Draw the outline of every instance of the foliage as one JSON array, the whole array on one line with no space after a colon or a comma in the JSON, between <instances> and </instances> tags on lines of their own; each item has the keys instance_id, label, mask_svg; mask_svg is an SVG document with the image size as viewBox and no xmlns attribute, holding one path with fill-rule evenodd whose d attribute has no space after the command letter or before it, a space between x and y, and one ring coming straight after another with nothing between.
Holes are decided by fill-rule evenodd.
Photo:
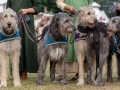
<instances>
[{"instance_id":1,"label":"foliage","mask_svg":"<svg viewBox=\"0 0 120 90\"><path fill-rule=\"evenodd\" d=\"M41 9L43 13L44 10L44 6L46 6L48 11L50 11L54 12L54 13L62 11L58 8L57 8L56 4L56 0L41 0Z\"/></svg>"}]
</instances>

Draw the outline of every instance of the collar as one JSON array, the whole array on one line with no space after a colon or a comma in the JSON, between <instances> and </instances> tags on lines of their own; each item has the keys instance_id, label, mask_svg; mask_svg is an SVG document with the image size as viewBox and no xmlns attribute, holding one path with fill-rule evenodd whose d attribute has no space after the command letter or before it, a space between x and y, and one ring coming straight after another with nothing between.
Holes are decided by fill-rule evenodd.
<instances>
[{"instance_id":1,"label":"collar","mask_svg":"<svg viewBox=\"0 0 120 90\"><path fill-rule=\"evenodd\" d=\"M0 44L2 42L9 41L15 39L20 39L19 31L17 29L16 32L14 34L10 35L4 35L4 34L1 30L0 35Z\"/></svg>"},{"instance_id":2,"label":"collar","mask_svg":"<svg viewBox=\"0 0 120 90\"><path fill-rule=\"evenodd\" d=\"M67 40L66 36L65 36L59 40L56 40L51 37L49 33L49 29L44 37L44 41L43 39L44 46L46 46L58 43L66 43L67 45Z\"/></svg>"},{"instance_id":3,"label":"collar","mask_svg":"<svg viewBox=\"0 0 120 90\"><path fill-rule=\"evenodd\" d=\"M89 27L85 27L78 25L77 28L79 32L84 33L88 33Z\"/></svg>"}]
</instances>

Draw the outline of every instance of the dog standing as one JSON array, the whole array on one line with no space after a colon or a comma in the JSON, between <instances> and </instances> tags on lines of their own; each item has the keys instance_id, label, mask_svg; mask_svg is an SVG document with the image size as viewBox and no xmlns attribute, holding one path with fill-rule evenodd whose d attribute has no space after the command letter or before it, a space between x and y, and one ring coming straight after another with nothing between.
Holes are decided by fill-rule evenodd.
<instances>
[{"instance_id":1,"label":"dog standing","mask_svg":"<svg viewBox=\"0 0 120 90\"><path fill-rule=\"evenodd\" d=\"M17 87L21 86L20 82L19 71L19 65L20 51L21 47L19 34L18 27L18 22L16 13L11 9L9 8L7 9L0 14L0 20L2 28L1 26L0 30L1 28L0 33L0 73L1 71L0 76L0 78L1 82L0 87L7 87L7 64L8 56L12 65L12 71L14 86Z\"/></svg>"},{"instance_id":2,"label":"dog standing","mask_svg":"<svg viewBox=\"0 0 120 90\"><path fill-rule=\"evenodd\" d=\"M105 28L105 23L99 22L98 23L94 12L92 8L92 7L85 6L85 7L80 8L77 13L77 26L78 32L76 32L76 37L75 48L77 55L78 62L79 68L79 80L77 84L78 85L83 85L84 83L84 70L83 65L85 57L86 55L86 59L88 64L88 71L87 80L86 80L88 84L92 84L92 81L94 81L94 83L100 86L104 85L104 83L102 79L102 68L104 64L107 59L109 50L109 41Z\"/></svg>"},{"instance_id":3,"label":"dog standing","mask_svg":"<svg viewBox=\"0 0 120 90\"><path fill-rule=\"evenodd\" d=\"M61 64L61 83L62 85L66 85L67 84L66 77L66 62L67 48L66 35L70 34L75 30L75 26L73 24L71 17L64 13L59 13L55 15L52 20L50 24L51 25L46 26L43 31L43 34L47 33L46 34L45 36L49 36L44 38L47 38L51 40L48 41L52 40L49 38L52 38L54 42L55 41L58 41L56 42L51 44L51 43L44 46L41 46L39 52L39 66L38 77L36 81L37 86L38 85L42 85L43 83L43 79L45 74L45 70L47 62L49 59L53 62L51 67L50 74L51 82L54 81L55 81L55 67L57 62L60 62ZM65 38L65 42L64 40Z\"/></svg>"},{"instance_id":4,"label":"dog standing","mask_svg":"<svg viewBox=\"0 0 120 90\"><path fill-rule=\"evenodd\" d=\"M88 50L88 44L87 46L88 42L87 43L88 39L87 41L88 32L86 31L88 27L89 28L95 27L94 26L96 22L96 19L95 14L92 8L93 7L84 6L86 7L81 7L77 12L77 20L76 24L77 30L75 33L75 49L78 62L79 70L79 77L77 85L84 85L84 62L85 58L87 55L89 51ZM95 54L91 52L92 57L90 62L87 60L87 61L89 65L91 61L92 62L93 59L93 64L91 64L93 66L94 72L94 77L95 75L96 70L95 72L96 65ZM81 30L78 30L79 29Z\"/></svg>"},{"instance_id":5,"label":"dog standing","mask_svg":"<svg viewBox=\"0 0 120 90\"><path fill-rule=\"evenodd\" d=\"M110 41L109 48L109 54L107 62L107 81L109 82L113 82L112 75L112 56L115 52L116 53L117 61L117 70L118 68L117 72L118 76L118 81L120 81L120 17L118 16L110 18L109 22L106 24L107 33L109 36L109 43Z\"/></svg>"}]
</instances>

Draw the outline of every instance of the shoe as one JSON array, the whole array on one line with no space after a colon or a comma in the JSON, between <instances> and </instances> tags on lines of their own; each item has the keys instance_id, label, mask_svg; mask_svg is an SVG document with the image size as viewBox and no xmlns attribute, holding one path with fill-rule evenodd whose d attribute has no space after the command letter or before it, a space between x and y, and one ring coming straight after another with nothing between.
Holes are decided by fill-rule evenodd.
<instances>
[{"instance_id":1,"label":"shoe","mask_svg":"<svg viewBox=\"0 0 120 90\"><path fill-rule=\"evenodd\" d=\"M78 76L74 76L71 80L72 81L76 81L78 78Z\"/></svg>"},{"instance_id":2,"label":"shoe","mask_svg":"<svg viewBox=\"0 0 120 90\"><path fill-rule=\"evenodd\" d=\"M54 81L61 81L62 77L59 75L57 79Z\"/></svg>"},{"instance_id":3,"label":"shoe","mask_svg":"<svg viewBox=\"0 0 120 90\"><path fill-rule=\"evenodd\" d=\"M78 78L78 73L76 73L76 75L70 80L72 81L76 81Z\"/></svg>"},{"instance_id":4,"label":"shoe","mask_svg":"<svg viewBox=\"0 0 120 90\"><path fill-rule=\"evenodd\" d=\"M27 77L27 72L25 71L20 71L20 78L21 80L25 80L29 77Z\"/></svg>"}]
</instances>

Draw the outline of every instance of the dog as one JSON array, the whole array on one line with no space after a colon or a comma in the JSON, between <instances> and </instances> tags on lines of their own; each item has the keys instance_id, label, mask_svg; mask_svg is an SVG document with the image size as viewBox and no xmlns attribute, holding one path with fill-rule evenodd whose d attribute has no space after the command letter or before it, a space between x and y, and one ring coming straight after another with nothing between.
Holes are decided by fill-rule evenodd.
<instances>
[{"instance_id":1,"label":"dog","mask_svg":"<svg viewBox=\"0 0 120 90\"><path fill-rule=\"evenodd\" d=\"M17 87L21 86L19 72L19 64L20 52L21 48L20 39L18 27L18 22L16 12L9 8L5 10L0 14L1 29L0 27L0 73L1 71L0 78L1 82L0 87L7 87L7 60L9 56L10 62L12 65L12 71L14 86Z\"/></svg>"},{"instance_id":2,"label":"dog","mask_svg":"<svg viewBox=\"0 0 120 90\"><path fill-rule=\"evenodd\" d=\"M119 51L120 47L119 43L120 45L119 39L120 41L120 17L118 16L117 16L110 18L109 22L106 24L107 35L108 33L109 36L109 43L110 41L109 48L109 55L107 61L107 82L113 82L112 75L112 56L115 52L116 54L117 60L117 64L118 72L117 70L118 76L118 81L120 81L120 49Z\"/></svg>"},{"instance_id":3,"label":"dog","mask_svg":"<svg viewBox=\"0 0 120 90\"><path fill-rule=\"evenodd\" d=\"M93 10L92 7L87 6L80 8L77 12L77 21L76 25L77 29L75 37L75 49L77 57L79 69L79 79L77 85L84 85L84 69L83 67L85 58L85 56L88 64L88 70L86 82L88 84L92 84L92 81L94 81L94 84L101 85L99 86L104 85L104 82L102 80L102 68L104 64L104 62L108 59L106 59L108 55L109 48L108 47L108 43L109 45L108 39L105 28L105 24L103 23L97 22L97 19Z\"/></svg>"},{"instance_id":4,"label":"dog","mask_svg":"<svg viewBox=\"0 0 120 90\"><path fill-rule=\"evenodd\" d=\"M59 14L55 14L50 24L51 25L46 26L43 30L43 37L45 34L45 39L43 40L44 42L43 47L42 45L40 46L39 55L39 67L38 76L36 82L37 85L42 85L43 83L43 79L45 74L45 70L48 59L50 59L52 62L51 70L50 71L50 76L51 82L54 82L55 80L55 66L57 62L60 62L61 64L61 84L63 85L67 85L66 76L66 61L67 47L66 38L65 36L70 34L75 30L77 29L75 27L70 16L64 13L57 13ZM54 38L52 39L58 42L47 44L46 44L47 39L49 39L52 38ZM65 41L63 40L64 38L65 40ZM52 40L48 40L50 41Z\"/></svg>"}]
</instances>

